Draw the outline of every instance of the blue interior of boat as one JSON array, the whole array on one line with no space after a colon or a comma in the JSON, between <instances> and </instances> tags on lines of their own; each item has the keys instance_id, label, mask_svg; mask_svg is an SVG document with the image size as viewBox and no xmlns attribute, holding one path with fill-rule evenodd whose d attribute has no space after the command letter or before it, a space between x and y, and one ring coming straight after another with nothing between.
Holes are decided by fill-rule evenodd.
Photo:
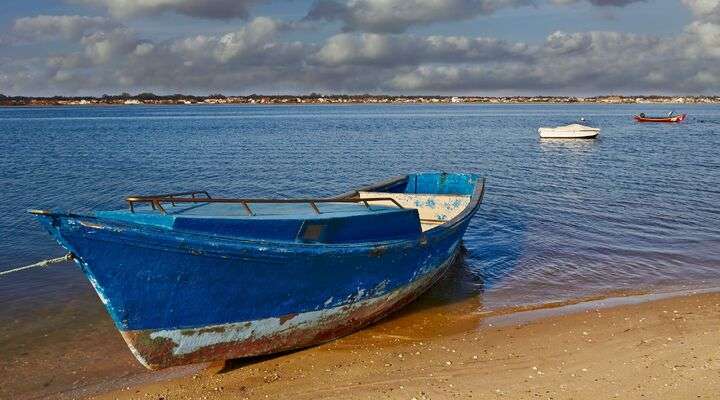
<instances>
[{"instance_id":1,"label":"blue interior of boat","mask_svg":"<svg viewBox=\"0 0 720 400\"><path fill-rule=\"evenodd\" d=\"M471 195L474 191L478 176L473 174L445 173L441 172L430 172L426 173L410 174L407 180L383 189L382 191L396 193L435 194L466 195Z\"/></svg>"}]
</instances>

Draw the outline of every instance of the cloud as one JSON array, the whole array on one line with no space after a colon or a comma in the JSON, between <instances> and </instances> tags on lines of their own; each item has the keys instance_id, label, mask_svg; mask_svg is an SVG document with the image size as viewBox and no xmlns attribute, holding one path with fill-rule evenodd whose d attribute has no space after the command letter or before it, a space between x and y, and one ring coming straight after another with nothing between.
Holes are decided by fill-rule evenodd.
<instances>
[{"instance_id":1,"label":"cloud","mask_svg":"<svg viewBox=\"0 0 720 400\"><path fill-rule=\"evenodd\" d=\"M481 15L490 15L502 9L514 8L535 5L535 0L316 0L305 17L306 20L314 20L337 21L341 22L343 31L357 31L377 33L401 33L413 26L420 26L440 22L466 20L475 18ZM595 6L602 7L622 7L629 4L646 0L549 0L555 5L565 5L585 1ZM686 1L710 1L708 0L682 0Z\"/></svg>"},{"instance_id":2,"label":"cloud","mask_svg":"<svg viewBox=\"0 0 720 400\"><path fill-rule=\"evenodd\" d=\"M166 13L174 13L192 17L212 19L218 19L249 18L249 8L263 0L70 0L74 2L103 7L112 15L119 18L138 16L156 15Z\"/></svg>"},{"instance_id":3,"label":"cloud","mask_svg":"<svg viewBox=\"0 0 720 400\"><path fill-rule=\"evenodd\" d=\"M223 35L215 44L213 53L216 59L221 62L226 62L242 56L256 52L272 51L273 43L269 40L274 38L282 25L276 21L269 18L259 17L254 20L245 27L237 31Z\"/></svg>"},{"instance_id":4,"label":"cloud","mask_svg":"<svg viewBox=\"0 0 720 400\"><path fill-rule=\"evenodd\" d=\"M93 17L74 15L39 15L32 17L26 17L15 20L12 30L16 37L27 40L34 40L50 38L77 39L88 33L94 32L105 29L116 27L116 23L105 17Z\"/></svg>"},{"instance_id":5,"label":"cloud","mask_svg":"<svg viewBox=\"0 0 720 400\"><path fill-rule=\"evenodd\" d=\"M397 33L402 32L415 25L427 25L435 22L465 20L473 18L479 15L489 15L500 9L524 6L532 4L530 0L317 0L313 5L305 18L309 20L316 20L339 21L343 23L343 31L359 31L381 33Z\"/></svg>"},{"instance_id":6,"label":"cloud","mask_svg":"<svg viewBox=\"0 0 720 400\"><path fill-rule=\"evenodd\" d=\"M712 58L720 58L720 24L709 22L695 21L685 28L681 50L689 60L695 59ZM713 68L712 72L720 76L717 68Z\"/></svg>"},{"instance_id":7,"label":"cloud","mask_svg":"<svg viewBox=\"0 0 720 400\"><path fill-rule=\"evenodd\" d=\"M720 23L720 0L682 0L682 3L688 7L699 20L710 22Z\"/></svg>"},{"instance_id":8,"label":"cloud","mask_svg":"<svg viewBox=\"0 0 720 400\"><path fill-rule=\"evenodd\" d=\"M285 24L276 20L264 17L257 17L238 30L217 36L200 35L176 40L162 44L157 48L168 52L174 59L178 59L185 63L203 63L256 65L273 63L280 64L294 61L303 56L305 45L299 42L278 42L277 35L286 28Z\"/></svg>"},{"instance_id":9,"label":"cloud","mask_svg":"<svg viewBox=\"0 0 720 400\"><path fill-rule=\"evenodd\" d=\"M663 41L655 37L609 32L566 33L560 31L550 34L541 45L505 41L493 38L474 38L458 36L436 36L422 37L411 35L345 34L333 36L318 50L312 59L319 65L334 67L372 66L376 69L395 70L396 76L387 82L387 86L405 90L453 90L507 87L515 89L527 84L524 78L531 78L528 87L568 87L574 85L587 86L589 75L614 76L616 70L618 80L631 68L641 71L646 62L659 62L667 49Z\"/></svg>"},{"instance_id":10,"label":"cloud","mask_svg":"<svg viewBox=\"0 0 720 400\"><path fill-rule=\"evenodd\" d=\"M497 59L523 59L527 57L529 46L521 43L512 43L493 38L474 38L459 36L438 36L420 37L412 35L350 34L344 33L329 38L316 54L315 59L318 63L330 66L345 65L374 65L383 66L414 65L424 62L485 62Z\"/></svg>"},{"instance_id":11,"label":"cloud","mask_svg":"<svg viewBox=\"0 0 720 400\"><path fill-rule=\"evenodd\" d=\"M588 2L595 6L604 7L610 6L617 7L622 7L634 3L647 1L645 0L588 0Z\"/></svg>"},{"instance_id":12,"label":"cloud","mask_svg":"<svg viewBox=\"0 0 720 400\"><path fill-rule=\"evenodd\" d=\"M623 7L633 3L642 2L647 0L585 0L592 5L599 7ZM558 5L566 5L578 3L584 0L582 0L551 0L551 3Z\"/></svg>"},{"instance_id":13,"label":"cloud","mask_svg":"<svg viewBox=\"0 0 720 400\"><path fill-rule=\"evenodd\" d=\"M235 88L276 82L280 85L291 82L295 71L300 69L307 56L306 46L299 42L281 42L276 38L286 27L284 23L268 18L258 17L237 30L220 35L200 35L157 42L142 39L131 29L120 27L85 35L78 42L80 51L49 57L45 64L45 71L32 81L14 83L15 87L26 84L28 90L42 85L44 79L49 86L68 90L80 89L101 91L128 90L135 88L183 91L206 89L225 90L229 87Z\"/></svg>"},{"instance_id":14,"label":"cloud","mask_svg":"<svg viewBox=\"0 0 720 400\"><path fill-rule=\"evenodd\" d=\"M126 28L119 28L109 31L97 32L82 38L81 42L84 47L84 53L91 64L106 64L122 58L137 51L139 47L144 48L151 44L145 43L137 37L134 31Z\"/></svg>"},{"instance_id":15,"label":"cloud","mask_svg":"<svg viewBox=\"0 0 720 400\"><path fill-rule=\"evenodd\" d=\"M618 87L629 88L642 86L642 73L654 66L641 61L643 53L657 53L656 45L661 41L652 38L609 32L568 33L556 32L547 37L543 45L534 47L529 50L530 61L519 62L496 59L496 63L464 65L422 65L409 72L397 75L392 82L393 86L401 90L454 91L471 89L496 90L532 90L557 91L571 88L585 90L602 88L611 89ZM638 52L639 56L627 57Z\"/></svg>"},{"instance_id":16,"label":"cloud","mask_svg":"<svg viewBox=\"0 0 720 400\"><path fill-rule=\"evenodd\" d=\"M716 66L720 60L720 25L708 20L695 20L673 39L616 32L553 32L540 42L515 42L489 37L362 33L340 33L315 43L293 40L294 25L270 18L258 17L229 32L211 35L194 35L159 41L148 40L133 30L115 23L97 20L95 24L78 23L85 28L64 28L66 24L47 24L55 28L47 30L68 38L61 54L0 59L0 80L4 91L22 94L52 91L66 94L78 92L94 93L149 90L163 92L223 92L228 93L329 91L415 93L562 93L717 92L720 88L720 75Z\"/></svg>"},{"instance_id":17,"label":"cloud","mask_svg":"<svg viewBox=\"0 0 720 400\"><path fill-rule=\"evenodd\" d=\"M491 38L478 38L443 36L421 37L410 35L342 34L330 38L318 51L313 59L316 63L334 72L343 71L347 77L356 77L361 74L373 76L377 80L361 83L377 90L404 93L432 93L543 92L547 93L628 92L700 92L717 90L720 77L713 65L720 54L720 25L695 23L690 25L683 34L674 39L662 39L654 36L629 34L616 32L553 32L540 44L514 43ZM358 79L344 79L334 76L334 83L342 82L343 87L351 87Z\"/></svg>"}]
</instances>

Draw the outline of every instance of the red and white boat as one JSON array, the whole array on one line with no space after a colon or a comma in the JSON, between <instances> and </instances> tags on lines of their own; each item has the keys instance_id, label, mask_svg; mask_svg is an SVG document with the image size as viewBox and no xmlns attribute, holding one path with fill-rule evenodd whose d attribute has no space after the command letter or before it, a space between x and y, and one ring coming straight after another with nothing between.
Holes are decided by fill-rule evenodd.
<instances>
[{"instance_id":1,"label":"red and white boat","mask_svg":"<svg viewBox=\"0 0 720 400\"><path fill-rule=\"evenodd\" d=\"M643 113L638 115L634 115L634 119L638 122L680 122L684 120L687 114L678 114L674 115L670 114L664 117L651 117L647 116Z\"/></svg>"}]
</instances>

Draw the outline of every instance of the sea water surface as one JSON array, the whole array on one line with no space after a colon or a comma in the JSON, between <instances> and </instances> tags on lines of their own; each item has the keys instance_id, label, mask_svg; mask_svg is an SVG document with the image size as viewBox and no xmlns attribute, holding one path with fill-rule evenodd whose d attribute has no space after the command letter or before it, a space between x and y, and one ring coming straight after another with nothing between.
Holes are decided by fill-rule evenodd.
<instances>
[{"instance_id":1,"label":"sea water surface","mask_svg":"<svg viewBox=\"0 0 720 400\"><path fill-rule=\"evenodd\" d=\"M123 198L131 194L148 194L203 188L216 195L251 197L326 196L407 172L434 170L475 172L487 178L487 194L465 237L468 286L482 298L482 307L489 309L562 300L622 290L664 290L670 288L720 285L720 106L683 106L689 120L679 124L639 124L630 119L633 112L665 113L667 106L543 105L350 105L346 106L175 106L0 108L0 188L0 270L64 253L27 212L28 208L101 209L124 207ZM0 313L11 313L14 304L67 298L89 289L76 267L67 265L45 270L27 271L0 278ZM574 122L581 116L602 130L598 140L539 140L536 128Z\"/></svg>"}]
</instances>

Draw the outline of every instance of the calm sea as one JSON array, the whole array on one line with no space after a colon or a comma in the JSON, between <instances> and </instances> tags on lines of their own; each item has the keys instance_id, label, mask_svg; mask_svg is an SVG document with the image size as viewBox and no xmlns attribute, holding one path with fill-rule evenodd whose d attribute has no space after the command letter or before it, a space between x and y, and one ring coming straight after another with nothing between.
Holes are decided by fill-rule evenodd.
<instances>
[{"instance_id":1,"label":"calm sea","mask_svg":"<svg viewBox=\"0 0 720 400\"><path fill-rule=\"evenodd\" d=\"M434 170L475 172L487 177L487 190L483 206L464 237L468 253L463 266L465 273L458 275L488 308L548 302L625 290L666 290L685 287L720 286L720 106L682 106L690 118L682 124L637 124L630 118L634 112L665 113L671 109L663 106L519 105L354 106L228 106L0 108L0 239L0 270L64 253L25 211L29 208L122 208L124 196L200 188L222 196L265 197L325 196L406 172ZM75 266L66 265L0 277L0 313L12 313L16 306L68 299L91 290ZM603 129L597 141L540 141L536 128L574 122L580 117Z\"/></svg>"}]
</instances>

